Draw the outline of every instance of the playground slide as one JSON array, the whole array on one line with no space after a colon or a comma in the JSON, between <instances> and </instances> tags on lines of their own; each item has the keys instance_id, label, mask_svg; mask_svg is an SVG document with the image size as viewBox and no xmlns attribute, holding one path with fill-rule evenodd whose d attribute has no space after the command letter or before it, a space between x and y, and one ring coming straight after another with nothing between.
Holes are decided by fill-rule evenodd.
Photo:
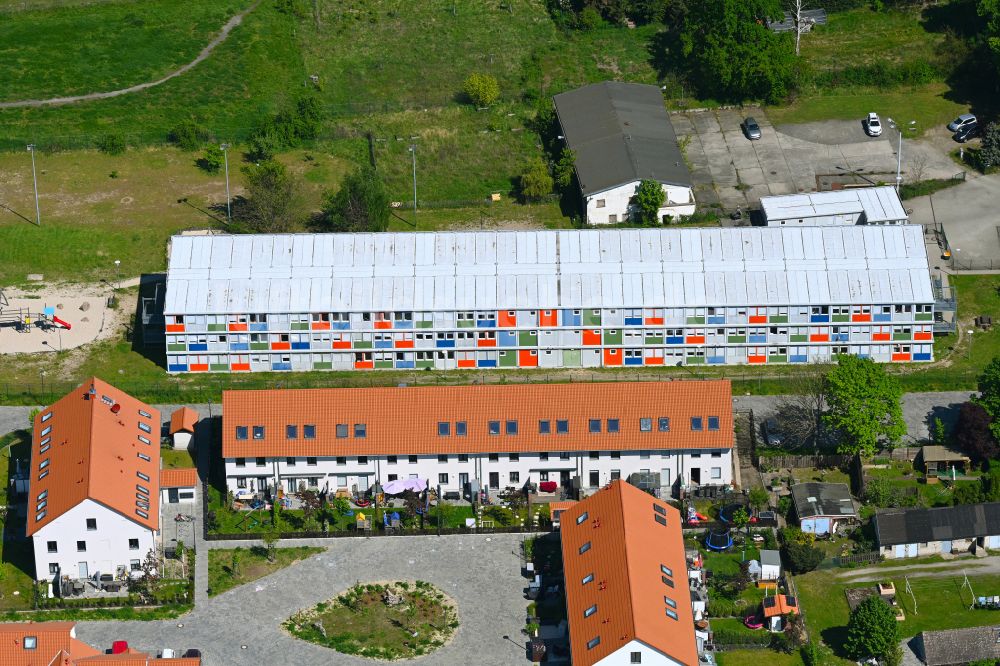
<instances>
[{"instance_id":1,"label":"playground slide","mask_svg":"<svg viewBox=\"0 0 1000 666\"><path fill-rule=\"evenodd\" d=\"M53 322L57 324L62 326L68 330L72 329L71 328L71 324L53 315L52 318Z\"/></svg>"}]
</instances>

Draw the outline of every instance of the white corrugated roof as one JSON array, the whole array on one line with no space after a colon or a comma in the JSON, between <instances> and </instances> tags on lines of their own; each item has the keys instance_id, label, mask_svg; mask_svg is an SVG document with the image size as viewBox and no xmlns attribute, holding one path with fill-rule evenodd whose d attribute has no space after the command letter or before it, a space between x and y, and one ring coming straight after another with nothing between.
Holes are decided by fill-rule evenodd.
<instances>
[{"instance_id":1,"label":"white corrugated roof","mask_svg":"<svg viewBox=\"0 0 1000 666\"><path fill-rule=\"evenodd\" d=\"M894 188L890 186L878 186L830 191L761 197L760 201L762 210L768 221L802 219L834 215L855 215L864 212L867 223L894 222L907 219L907 215Z\"/></svg>"},{"instance_id":2,"label":"white corrugated roof","mask_svg":"<svg viewBox=\"0 0 1000 666\"><path fill-rule=\"evenodd\" d=\"M920 225L894 226L758 227L683 229L526 231L228 236L177 236L171 240L165 314L284 313L359 311L399 311L613 307L665 307L925 303L933 301L926 254Z\"/></svg>"}]
</instances>

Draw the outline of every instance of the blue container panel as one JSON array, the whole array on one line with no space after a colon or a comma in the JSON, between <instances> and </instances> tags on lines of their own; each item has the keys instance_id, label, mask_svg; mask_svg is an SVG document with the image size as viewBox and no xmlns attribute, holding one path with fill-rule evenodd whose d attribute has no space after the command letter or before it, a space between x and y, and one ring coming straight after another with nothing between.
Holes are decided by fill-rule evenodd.
<instances>
[{"instance_id":1,"label":"blue container panel","mask_svg":"<svg viewBox=\"0 0 1000 666\"><path fill-rule=\"evenodd\" d=\"M764 335L751 335L747 337L750 343L767 343L767 338L766 334Z\"/></svg>"},{"instance_id":2,"label":"blue container panel","mask_svg":"<svg viewBox=\"0 0 1000 666\"><path fill-rule=\"evenodd\" d=\"M477 361L477 367L484 368L493 368L497 367L497 360L484 360L486 359Z\"/></svg>"},{"instance_id":3,"label":"blue container panel","mask_svg":"<svg viewBox=\"0 0 1000 666\"><path fill-rule=\"evenodd\" d=\"M788 357L790 363L806 363L808 360L807 355L792 355Z\"/></svg>"},{"instance_id":4,"label":"blue container panel","mask_svg":"<svg viewBox=\"0 0 1000 666\"><path fill-rule=\"evenodd\" d=\"M455 340L436 340L436 348L455 348Z\"/></svg>"},{"instance_id":5,"label":"blue container panel","mask_svg":"<svg viewBox=\"0 0 1000 666\"><path fill-rule=\"evenodd\" d=\"M666 339L666 344L684 344L684 336L667 336Z\"/></svg>"},{"instance_id":6,"label":"blue container panel","mask_svg":"<svg viewBox=\"0 0 1000 666\"><path fill-rule=\"evenodd\" d=\"M267 323L249 323L249 331L257 332L262 331L268 331Z\"/></svg>"},{"instance_id":7,"label":"blue container panel","mask_svg":"<svg viewBox=\"0 0 1000 666\"><path fill-rule=\"evenodd\" d=\"M310 349L310 342L292 342L291 345L291 349L296 350L306 350Z\"/></svg>"},{"instance_id":8,"label":"blue container panel","mask_svg":"<svg viewBox=\"0 0 1000 666\"><path fill-rule=\"evenodd\" d=\"M629 366L639 366L643 365L643 359L641 358L628 357L624 359L624 365Z\"/></svg>"},{"instance_id":9,"label":"blue container panel","mask_svg":"<svg viewBox=\"0 0 1000 666\"><path fill-rule=\"evenodd\" d=\"M643 325L643 321L642 317L627 317L623 320L626 326L639 326Z\"/></svg>"},{"instance_id":10,"label":"blue container panel","mask_svg":"<svg viewBox=\"0 0 1000 666\"><path fill-rule=\"evenodd\" d=\"M332 330L350 330L350 322L342 321L332 322L331 325Z\"/></svg>"},{"instance_id":11,"label":"blue container panel","mask_svg":"<svg viewBox=\"0 0 1000 666\"><path fill-rule=\"evenodd\" d=\"M403 321L395 321L392 328L399 329L413 329L413 320Z\"/></svg>"},{"instance_id":12,"label":"blue container panel","mask_svg":"<svg viewBox=\"0 0 1000 666\"><path fill-rule=\"evenodd\" d=\"M230 351L249 351L249 343L230 343Z\"/></svg>"},{"instance_id":13,"label":"blue container panel","mask_svg":"<svg viewBox=\"0 0 1000 666\"><path fill-rule=\"evenodd\" d=\"M912 355L914 361L931 361L931 353L916 353Z\"/></svg>"},{"instance_id":14,"label":"blue container panel","mask_svg":"<svg viewBox=\"0 0 1000 666\"><path fill-rule=\"evenodd\" d=\"M581 315L574 315L572 310L563 310L562 313L562 326L580 326L582 319Z\"/></svg>"},{"instance_id":15,"label":"blue container panel","mask_svg":"<svg viewBox=\"0 0 1000 666\"><path fill-rule=\"evenodd\" d=\"M499 346L508 347L517 347L517 334L510 332L500 332L499 337Z\"/></svg>"},{"instance_id":16,"label":"blue container panel","mask_svg":"<svg viewBox=\"0 0 1000 666\"><path fill-rule=\"evenodd\" d=\"M822 323L830 321L829 315L810 315L810 323Z\"/></svg>"},{"instance_id":17,"label":"blue container panel","mask_svg":"<svg viewBox=\"0 0 1000 666\"><path fill-rule=\"evenodd\" d=\"M291 363L286 363L276 362L272 364L272 370L277 371L291 371Z\"/></svg>"},{"instance_id":18,"label":"blue container panel","mask_svg":"<svg viewBox=\"0 0 1000 666\"><path fill-rule=\"evenodd\" d=\"M831 337L832 342L849 342L849 334L833 334Z\"/></svg>"},{"instance_id":19,"label":"blue container panel","mask_svg":"<svg viewBox=\"0 0 1000 666\"><path fill-rule=\"evenodd\" d=\"M713 356L707 358L707 364L725 364L725 356Z\"/></svg>"},{"instance_id":20,"label":"blue container panel","mask_svg":"<svg viewBox=\"0 0 1000 666\"><path fill-rule=\"evenodd\" d=\"M185 364L168 364L168 371L173 372L186 372L189 367Z\"/></svg>"},{"instance_id":21,"label":"blue container panel","mask_svg":"<svg viewBox=\"0 0 1000 666\"><path fill-rule=\"evenodd\" d=\"M873 314L873 322L891 322L892 318L891 314Z\"/></svg>"},{"instance_id":22,"label":"blue container panel","mask_svg":"<svg viewBox=\"0 0 1000 666\"><path fill-rule=\"evenodd\" d=\"M207 343L191 343L188 347L189 351L207 351Z\"/></svg>"},{"instance_id":23,"label":"blue container panel","mask_svg":"<svg viewBox=\"0 0 1000 666\"><path fill-rule=\"evenodd\" d=\"M491 328L496 327L496 319L487 319L485 320L477 320L477 328Z\"/></svg>"},{"instance_id":24,"label":"blue container panel","mask_svg":"<svg viewBox=\"0 0 1000 666\"><path fill-rule=\"evenodd\" d=\"M398 369L415 369L415 361L396 361L395 366Z\"/></svg>"},{"instance_id":25,"label":"blue container panel","mask_svg":"<svg viewBox=\"0 0 1000 666\"><path fill-rule=\"evenodd\" d=\"M725 324L725 316L711 316L707 318L707 324Z\"/></svg>"},{"instance_id":26,"label":"blue container panel","mask_svg":"<svg viewBox=\"0 0 1000 666\"><path fill-rule=\"evenodd\" d=\"M382 340L380 341L374 341L374 349L392 349L392 340ZM442 346L440 344L440 340L438 346Z\"/></svg>"}]
</instances>

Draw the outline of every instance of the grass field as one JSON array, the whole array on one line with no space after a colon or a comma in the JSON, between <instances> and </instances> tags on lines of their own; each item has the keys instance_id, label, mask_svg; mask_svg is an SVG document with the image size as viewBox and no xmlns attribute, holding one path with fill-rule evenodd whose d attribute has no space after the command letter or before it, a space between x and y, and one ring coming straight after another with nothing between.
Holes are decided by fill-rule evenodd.
<instances>
[{"instance_id":1,"label":"grass field","mask_svg":"<svg viewBox=\"0 0 1000 666\"><path fill-rule=\"evenodd\" d=\"M324 548L312 547L276 548L273 562L268 561L266 551L263 547L232 549L209 549L209 596L215 596L235 587L248 583L268 575L317 553L322 552ZM239 550L239 565L235 576L232 570L233 554Z\"/></svg>"},{"instance_id":2,"label":"grass field","mask_svg":"<svg viewBox=\"0 0 1000 666\"><path fill-rule=\"evenodd\" d=\"M188 0L180 13L174 0L146 0L140 9L131 3L120 3L19 12L8 16L0 24L0 101L34 99L115 90L158 78L193 60L232 15L249 4L249 0Z\"/></svg>"},{"instance_id":3,"label":"grass field","mask_svg":"<svg viewBox=\"0 0 1000 666\"><path fill-rule=\"evenodd\" d=\"M719 666L758 666L765 662L770 666L799 666L803 663L798 654L787 654L766 650L737 650L717 654L716 659Z\"/></svg>"},{"instance_id":4,"label":"grass field","mask_svg":"<svg viewBox=\"0 0 1000 666\"><path fill-rule=\"evenodd\" d=\"M907 618L900 624L900 637L910 637L924 630L944 629L995 624L996 620L995 610L968 610L972 600L968 589L962 590L963 579L959 568L952 567L952 574L933 578L911 576L909 580L916 600L916 614L912 599L904 592L905 582L901 575L891 574L897 590L897 600L904 609ZM836 574L849 575L850 570L815 571L795 579L806 621L811 633L817 640L821 637L828 646L842 645L850 610L843 592L846 588L867 586L875 583L848 583ZM969 577L976 595L993 594L1000 589L1000 575Z\"/></svg>"}]
</instances>

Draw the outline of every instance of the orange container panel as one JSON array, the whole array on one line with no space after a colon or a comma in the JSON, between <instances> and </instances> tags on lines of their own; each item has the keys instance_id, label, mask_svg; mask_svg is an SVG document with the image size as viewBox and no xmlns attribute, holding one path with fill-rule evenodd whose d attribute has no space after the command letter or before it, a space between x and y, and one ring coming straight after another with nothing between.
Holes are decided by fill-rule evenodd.
<instances>
[{"instance_id":1,"label":"orange container panel","mask_svg":"<svg viewBox=\"0 0 1000 666\"><path fill-rule=\"evenodd\" d=\"M603 356L605 366L621 366L623 363L623 357L620 349L605 349Z\"/></svg>"},{"instance_id":2,"label":"orange container panel","mask_svg":"<svg viewBox=\"0 0 1000 666\"><path fill-rule=\"evenodd\" d=\"M477 340L477 347L497 347L497 340L494 338L482 338Z\"/></svg>"},{"instance_id":3,"label":"orange container panel","mask_svg":"<svg viewBox=\"0 0 1000 666\"><path fill-rule=\"evenodd\" d=\"M757 355L755 356L748 356L748 363L753 364L766 364L767 357L764 355Z\"/></svg>"},{"instance_id":4,"label":"orange container panel","mask_svg":"<svg viewBox=\"0 0 1000 666\"><path fill-rule=\"evenodd\" d=\"M185 324L166 324L166 332L170 333L183 332L185 331Z\"/></svg>"},{"instance_id":5,"label":"orange container panel","mask_svg":"<svg viewBox=\"0 0 1000 666\"><path fill-rule=\"evenodd\" d=\"M872 322L871 314L854 314L851 318L851 322Z\"/></svg>"},{"instance_id":6,"label":"orange container panel","mask_svg":"<svg viewBox=\"0 0 1000 666\"><path fill-rule=\"evenodd\" d=\"M763 324L768 322L767 315L756 315L749 317L749 323L754 324Z\"/></svg>"},{"instance_id":7,"label":"orange container panel","mask_svg":"<svg viewBox=\"0 0 1000 666\"><path fill-rule=\"evenodd\" d=\"M321 321L317 322L312 322L311 327L312 330L330 330L330 322Z\"/></svg>"},{"instance_id":8,"label":"orange container panel","mask_svg":"<svg viewBox=\"0 0 1000 666\"><path fill-rule=\"evenodd\" d=\"M829 334L810 334L810 342L829 342Z\"/></svg>"},{"instance_id":9,"label":"orange container panel","mask_svg":"<svg viewBox=\"0 0 1000 666\"><path fill-rule=\"evenodd\" d=\"M593 345L597 346L601 345L601 334L600 330L589 330L585 329L583 332L583 345Z\"/></svg>"},{"instance_id":10,"label":"orange container panel","mask_svg":"<svg viewBox=\"0 0 1000 666\"><path fill-rule=\"evenodd\" d=\"M374 329L392 329L392 321L374 321Z\"/></svg>"},{"instance_id":11,"label":"orange container panel","mask_svg":"<svg viewBox=\"0 0 1000 666\"><path fill-rule=\"evenodd\" d=\"M269 346L273 350L290 350L290 342L274 342Z\"/></svg>"},{"instance_id":12,"label":"orange container panel","mask_svg":"<svg viewBox=\"0 0 1000 666\"><path fill-rule=\"evenodd\" d=\"M891 334L887 333L872 333L872 341L889 341L891 338Z\"/></svg>"},{"instance_id":13,"label":"orange container panel","mask_svg":"<svg viewBox=\"0 0 1000 666\"><path fill-rule=\"evenodd\" d=\"M355 369L374 369L374 361L356 361L354 364Z\"/></svg>"},{"instance_id":14,"label":"orange container panel","mask_svg":"<svg viewBox=\"0 0 1000 666\"><path fill-rule=\"evenodd\" d=\"M913 336L914 340L932 340L934 335L930 332L915 332Z\"/></svg>"},{"instance_id":15,"label":"orange container panel","mask_svg":"<svg viewBox=\"0 0 1000 666\"><path fill-rule=\"evenodd\" d=\"M234 363L230 366L232 371L250 371L250 363Z\"/></svg>"},{"instance_id":16,"label":"orange container panel","mask_svg":"<svg viewBox=\"0 0 1000 666\"><path fill-rule=\"evenodd\" d=\"M504 310L498 312L498 327L516 327L517 324L516 319L516 315L511 311Z\"/></svg>"},{"instance_id":17,"label":"orange container panel","mask_svg":"<svg viewBox=\"0 0 1000 666\"><path fill-rule=\"evenodd\" d=\"M208 372L208 364L192 364L188 367L190 372Z\"/></svg>"},{"instance_id":18,"label":"orange container panel","mask_svg":"<svg viewBox=\"0 0 1000 666\"><path fill-rule=\"evenodd\" d=\"M687 336L684 341L689 344L705 344L705 336Z\"/></svg>"},{"instance_id":19,"label":"orange container panel","mask_svg":"<svg viewBox=\"0 0 1000 666\"><path fill-rule=\"evenodd\" d=\"M911 355L908 353L893 353L891 359L895 362L909 362L911 359Z\"/></svg>"},{"instance_id":20,"label":"orange container panel","mask_svg":"<svg viewBox=\"0 0 1000 666\"><path fill-rule=\"evenodd\" d=\"M541 310L539 313L539 326L544 327L554 327L558 325L557 310Z\"/></svg>"},{"instance_id":21,"label":"orange container panel","mask_svg":"<svg viewBox=\"0 0 1000 666\"><path fill-rule=\"evenodd\" d=\"M248 325L245 323L231 323L227 325L230 332L244 332L248 330Z\"/></svg>"},{"instance_id":22,"label":"orange container panel","mask_svg":"<svg viewBox=\"0 0 1000 666\"><path fill-rule=\"evenodd\" d=\"M655 365L664 365L664 357L660 356L655 357L648 357L644 358L644 365L650 366Z\"/></svg>"},{"instance_id":23,"label":"orange container panel","mask_svg":"<svg viewBox=\"0 0 1000 666\"><path fill-rule=\"evenodd\" d=\"M476 368L476 361L473 359L463 359L457 361L457 368Z\"/></svg>"},{"instance_id":24,"label":"orange container panel","mask_svg":"<svg viewBox=\"0 0 1000 666\"><path fill-rule=\"evenodd\" d=\"M402 349L410 349L414 348L414 340L396 340L394 347Z\"/></svg>"},{"instance_id":25,"label":"orange container panel","mask_svg":"<svg viewBox=\"0 0 1000 666\"><path fill-rule=\"evenodd\" d=\"M519 350L518 363L519 367L537 367L538 363L537 351L533 350Z\"/></svg>"}]
</instances>

